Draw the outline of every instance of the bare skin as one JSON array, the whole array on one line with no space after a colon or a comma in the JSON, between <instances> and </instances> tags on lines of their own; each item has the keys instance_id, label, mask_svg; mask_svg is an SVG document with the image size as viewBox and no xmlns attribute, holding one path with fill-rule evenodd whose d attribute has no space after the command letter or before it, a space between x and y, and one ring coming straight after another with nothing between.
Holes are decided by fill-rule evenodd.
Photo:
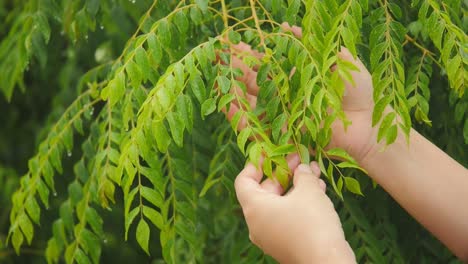
<instances>
[{"instance_id":1,"label":"bare skin","mask_svg":"<svg viewBox=\"0 0 468 264\"><path fill-rule=\"evenodd\" d=\"M395 143L385 148L375 142L378 126L372 128L372 114L374 103L372 97L373 88L370 74L359 59L354 59L348 50L344 49L337 55L359 67L359 72L353 72L355 87L348 83L343 101L343 108L348 118L352 123L345 132L340 122L336 122L333 126L332 146L343 148L348 151L379 185L383 187L394 199L463 261L468 262L468 206L462 201L468 201L468 170L459 164L414 130L410 131L410 145L406 143L404 136L400 132ZM246 219L254 243L283 263L301 263L298 259L307 259L309 263L350 263L355 262L353 254L349 254L349 246L344 237L336 229L341 230L341 224L336 221L337 215L325 194L316 192L317 186L306 185L314 196L309 196L302 190L300 198L289 199L285 202L279 202L282 193L280 184L270 180L259 183L262 174L248 166L240 173L236 182L236 191L245 213L247 207ZM246 84L248 93L246 96L252 107L255 107L257 93L259 89L255 82L257 73L249 68L239 59L233 59L233 66L241 69L245 75L238 79ZM320 211L319 218L332 225L310 225L311 217L307 210ZM272 216L269 220L270 224L262 228L255 228L259 223L257 213ZM316 234L289 238L290 226L301 229L304 234ZM233 46L240 51L249 52L259 57L246 43ZM301 28L284 25L285 28L293 32L297 37L301 37ZM229 120L238 110L238 106L233 104L227 114ZM326 227L331 234L334 241L321 235ZM260 189L265 186L276 195L266 195ZM312 248L323 243L334 246L331 251L324 247ZM244 184L257 186L244 178L252 179L258 186L254 188L247 188ZM308 200L307 206L300 206L302 198ZM295 219L288 219L289 214L295 215ZM296 187L296 178L298 174L296 169L294 181ZM283 207L278 203L290 203ZM267 245L258 241L268 241ZM292 244L291 248L287 247L282 251L288 244ZM320 254L315 252L322 249ZM290 212L296 208L297 212ZM331 257L325 260L324 256Z\"/></svg>"},{"instance_id":2,"label":"bare skin","mask_svg":"<svg viewBox=\"0 0 468 264\"><path fill-rule=\"evenodd\" d=\"M237 196L243 210L248 225L251 241L282 263L292 263L296 264L309 263L355 263L354 253L346 241L341 226L339 218L329 198L325 193L325 183L319 178L320 172L317 163L313 162L309 165L301 164L295 169L293 181L295 187L283 196L282 188L275 188L271 181L265 181L260 184L263 175L262 171L256 169L254 165L248 164L236 179L235 184Z\"/></svg>"}]
</instances>

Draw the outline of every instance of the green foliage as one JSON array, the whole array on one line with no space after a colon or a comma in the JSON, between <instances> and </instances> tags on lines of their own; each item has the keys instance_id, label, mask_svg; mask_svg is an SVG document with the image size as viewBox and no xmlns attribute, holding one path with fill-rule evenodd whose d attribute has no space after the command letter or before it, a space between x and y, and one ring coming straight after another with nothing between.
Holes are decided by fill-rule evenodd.
<instances>
[{"instance_id":1,"label":"green foliage","mask_svg":"<svg viewBox=\"0 0 468 264\"><path fill-rule=\"evenodd\" d=\"M0 89L12 108L23 98L31 97L37 84L51 98L49 120L40 122L36 153L29 161L24 175L18 180L14 171L7 178L0 167L1 206L11 210L7 237L0 236L0 259L11 260L3 251L12 246L15 252L25 254L24 245L40 247L49 263L96 263L110 257L105 249L133 248L133 255L145 254L168 263L271 263L275 262L249 243L246 228L234 195L233 180L247 159L258 165L259 156L264 156L263 169L267 177L276 177L285 188L289 185L286 155L298 152L303 162L317 160L333 191L346 234L360 262L411 262L429 253L421 247L441 248L431 237L425 246L398 243L406 236L395 231L400 228L398 221L368 205L373 194L379 206L391 208L381 189L372 189L358 171L365 172L347 152L339 148L328 149L334 121L350 124L341 106L346 82L353 83L351 72L357 68L339 56L342 46L346 46L354 57L360 57L372 73L375 107L371 122L378 127L378 140L391 144L399 133L409 134L413 119L433 128L421 127L428 136L440 135L438 144L463 163L467 163L465 149L468 142L468 95L464 93L467 76L466 23L461 17L466 4L456 0L441 3L431 0L413 2L348 0L318 1L281 0L219 1L99 1L95 0L65 1L37 0L22 2L0 0L0 81ZM260 58L247 53L240 56L244 63L257 69L256 82L260 88L255 110L244 95L248 87L238 79L243 74L232 66L234 46L242 40L266 55ZM299 38L281 28L283 20L303 27L303 36ZM229 123L221 112L235 102L239 109ZM3 131L1 145L15 135L14 128ZM447 261L452 257L432 252L434 259ZM121 227L109 216L110 211L121 220ZM14 194L10 195L14 183L20 183ZM12 113L5 123L17 121ZM390 105L396 112L384 111ZM51 230L43 227L53 221ZM64 54L56 54L64 46ZM329 70L336 64L339 70ZM311 157L309 147L315 150Z\"/></svg>"}]
</instances>

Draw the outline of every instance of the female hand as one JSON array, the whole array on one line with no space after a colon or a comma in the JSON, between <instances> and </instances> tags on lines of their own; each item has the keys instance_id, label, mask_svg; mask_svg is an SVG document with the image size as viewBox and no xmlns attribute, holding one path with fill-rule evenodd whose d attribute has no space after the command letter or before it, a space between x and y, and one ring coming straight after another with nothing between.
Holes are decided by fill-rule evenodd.
<instances>
[{"instance_id":1,"label":"female hand","mask_svg":"<svg viewBox=\"0 0 468 264\"><path fill-rule=\"evenodd\" d=\"M263 176L262 170L257 170L253 164L248 164L236 178L235 186L238 199L242 207L249 230L251 240L267 254L272 256L281 263L355 263L354 254L345 239L339 218L331 201L325 193L325 184L319 177L320 171L316 162L312 162L311 165L301 164L295 169L293 180L294 187L286 194L282 196L283 191L281 185L269 179L259 183Z\"/></svg>"},{"instance_id":2,"label":"female hand","mask_svg":"<svg viewBox=\"0 0 468 264\"><path fill-rule=\"evenodd\" d=\"M370 74L363 64L359 59L354 59L350 52L345 48L337 55L342 59L352 63L360 70L352 72L352 76L356 86L346 82L345 87L345 93L343 99L343 109L348 119L352 122L346 132L341 121L336 121L332 126L332 137L329 148L339 147L345 149L349 153L360 163L369 151L376 145L376 132L372 125L372 113L374 108L372 79ZM256 70L251 68L244 64L241 58L234 56L232 61L233 67L239 68L243 72L243 76L237 78L247 86L247 91L246 98L253 109L256 105L259 88L256 82L257 74ZM237 54L248 53L260 59L263 55L257 52L248 45L244 43L240 43L232 46ZM283 28L292 32L298 37L302 37L302 32L300 28L295 26L291 27L287 24L283 24ZM233 102L227 115L230 121L239 109ZM245 122L241 121L238 129L242 129ZM335 68L330 70L337 70Z\"/></svg>"}]
</instances>

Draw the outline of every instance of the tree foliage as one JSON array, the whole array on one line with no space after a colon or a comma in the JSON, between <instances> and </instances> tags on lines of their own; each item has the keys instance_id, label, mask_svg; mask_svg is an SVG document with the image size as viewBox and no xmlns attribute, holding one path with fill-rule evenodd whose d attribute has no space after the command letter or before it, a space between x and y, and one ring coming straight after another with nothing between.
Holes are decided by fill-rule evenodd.
<instances>
[{"instance_id":1,"label":"tree foliage","mask_svg":"<svg viewBox=\"0 0 468 264\"><path fill-rule=\"evenodd\" d=\"M468 142L467 93L467 20L463 17L466 1L335 0L331 1L270 0L116 1L81 0L77 1L32 0L28 1L0 0L0 86L5 102L5 127L0 144L11 150L10 137L32 141L29 135L15 134L20 121L39 132L35 151L24 169L25 160L1 161L19 170L0 167L1 206L10 209L10 223L5 237L0 233L0 259L13 261L8 247L13 247L16 254L31 252L25 245L38 247L49 263L97 263L103 258L113 258L104 252L109 248L117 251L122 240L129 241L129 255L143 253L170 263L243 263L274 262L250 244L233 191L233 180L247 158L255 163L264 155L263 169L267 177L276 177L285 188L289 185L286 155L297 152L303 161L317 160L332 189L345 231L359 262L379 263L392 261L398 263L433 258L443 262L453 259L442 246L421 229L415 232L428 243L399 243L411 238L403 230L408 218L379 188L373 189L359 170L359 164L343 149L328 149L332 123L337 120L346 126L349 122L341 106L346 81L353 83L350 72L356 67L337 56L342 46L346 46L354 57L360 57L372 73L375 107L372 124L379 127L378 138L391 145L399 132L408 135L412 126L417 126L447 152L466 165L465 147ZM236 52L233 45L242 41L265 54L262 58L241 53L243 62L258 69L256 80L260 90L255 110L242 94L248 88L237 79L242 73L231 65ZM46 102L47 111L31 121L13 114L19 111L42 111L41 102ZM280 26L283 21L303 27L303 37L298 38ZM235 101L240 109L229 123L220 112ZM392 106L396 113L385 113L386 106ZM236 131L242 121L246 128ZM13 176L27 170L21 178ZM338 64L338 71L328 70Z\"/></svg>"}]
</instances>

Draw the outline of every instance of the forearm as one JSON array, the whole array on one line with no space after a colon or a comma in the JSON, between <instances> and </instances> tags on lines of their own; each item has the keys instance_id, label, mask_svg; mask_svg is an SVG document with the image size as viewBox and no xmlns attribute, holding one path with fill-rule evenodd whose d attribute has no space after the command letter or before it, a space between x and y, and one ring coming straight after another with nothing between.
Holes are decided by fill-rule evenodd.
<instances>
[{"instance_id":1,"label":"forearm","mask_svg":"<svg viewBox=\"0 0 468 264\"><path fill-rule=\"evenodd\" d=\"M461 259L468 261L468 174L467 170L414 130L411 130L409 146L401 132L395 143L387 147L382 151L382 145L374 147L361 161L361 165L368 171L369 175L389 193L393 198L424 226L437 237Z\"/></svg>"},{"instance_id":2,"label":"forearm","mask_svg":"<svg viewBox=\"0 0 468 264\"><path fill-rule=\"evenodd\" d=\"M353 251L346 240L343 240L336 243L332 246L325 246L321 248L319 253L311 248L307 248L307 244L306 247L300 250L296 259L289 262L291 263L298 264L320 263L327 264L355 264L356 262L355 256Z\"/></svg>"}]
</instances>

